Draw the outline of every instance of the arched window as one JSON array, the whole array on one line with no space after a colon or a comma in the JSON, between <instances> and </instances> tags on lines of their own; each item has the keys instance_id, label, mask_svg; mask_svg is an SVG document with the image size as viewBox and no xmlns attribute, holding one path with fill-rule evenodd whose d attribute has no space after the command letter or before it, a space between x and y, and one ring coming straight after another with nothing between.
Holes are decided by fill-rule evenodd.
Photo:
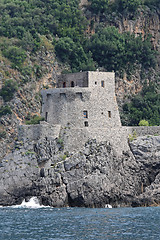
<instances>
[{"instance_id":1,"label":"arched window","mask_svg":"<svg viewBox=\"0 0 160 240\"><path fill-rule=\"evenodd\" d=\"M66 82L63 82L63 88L66 88Z\"/></svg>"},{"instance_id":2,"label":"arched window","mask_svg":"<svg viewBox=\"0 0 160 240\"><path fill-rule=\"evenodd\" d=\"M71 87L74 87L74 81L71 82Z\"/></svg>"}]
</instances>

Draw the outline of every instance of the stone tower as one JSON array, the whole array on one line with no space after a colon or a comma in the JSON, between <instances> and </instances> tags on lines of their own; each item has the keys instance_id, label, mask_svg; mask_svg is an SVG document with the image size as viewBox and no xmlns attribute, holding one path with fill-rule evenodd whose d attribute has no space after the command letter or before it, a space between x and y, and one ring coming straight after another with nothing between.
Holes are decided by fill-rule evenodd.
<instances>
[{"instance_id":1,"label":"stone tower","mask_svg":"<svg viewBox=\"0 0 160 240\"><path fill-rule=\"evenodd\" d=\"M87 72L83 72L68 74L63 74L58 80L57 84L57 88L44 90L42 92L42 115L48 123L56 125L68 126L69 124L71 128L92 128L97 129L104 128L111 129L109 128L121 127L121 125L118 108L116 100L115 91L115 74L112 72L96 72L91 71Z\"/></svg>"}]
</instances>

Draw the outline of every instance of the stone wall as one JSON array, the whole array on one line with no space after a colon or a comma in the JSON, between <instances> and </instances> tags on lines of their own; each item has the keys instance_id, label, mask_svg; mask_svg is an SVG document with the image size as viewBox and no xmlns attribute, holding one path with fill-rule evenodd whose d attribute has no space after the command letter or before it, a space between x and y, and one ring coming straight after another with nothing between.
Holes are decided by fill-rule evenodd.
<instances>
[{"instance_id":1,"label":"stone wall","mask_svg":"<svg viewBox=\"0 0 160 240\"><path fill-rule=\"evenodd\" d=\"M135 131L136 135L136 136L140 136L151 135L160 135L160 126L140 126L142 127L136 126L132 126L134 127L126 127L129 134L133 134Z\"/></svg>"},{"instance_id":2,"label":"stone wall","mask_svg":"<svg viewBox=\"0 0 160 240\"><path fill-rule=\"evenodd\" d=\"M127 128L120 127L110 128L93 128L87 127L89 128L78 128L80 129L75 128L67 129L62 129L64 130L60 133L63 133L61 137L63 138L65 151L73 152L76 151L74 150L79 151L84 148L85 144L91 139L95 139L98 143L105 141L109 141L112 146L114 150L115 155L122 155L123 151L125 151L129 150L128 139L129 134Z\"/></svg>"},{"instance_id":3,"label":"stone wall","mask_svg":"<svg viewBox=\"0 0 160 240\"><path fill-rule=\"evenodd\" d=\"M89 87L60 88L43 90L42 93L43 102L42 103L42 115L46 120L48 122L52 124L59 124L63 126L68 126L76 128L90 127L95 128L103 128L120 127L121 125L118 108L118 106L116 101L115 92L114 73L96 72L88 72L88 81ZM68 81L71 81L73 77L79 76L79 78L84 76L84 73L80 73L76 74L69 74L67 77Z\"/></svg>"},{"instance_id":4,"label":"stone wall","mask_svg":"<svg viewBox=\"0 0 160 240\"><path fill-rule=\"evenodd\" d=\"M61 126L59 125L51 125L45 122L41 122L41 124L31 125L20 125L18 129L18 137L19 141L38 141L39 139L43 139L43 138L51 136L55 138L60 136L59 135Z\"/></svg>"},{"instance_id":5,"label":"stone wall","mask_svg":"<svg viewBox=\"0 0 160 240\"><path fill-rule=\"evenodd\" d=\"M59 88L63 88L64 86L63 84L65 83L65 87L71 87L72 83L73 82L74 82L74 86L84 87L88 87L88 72L80 72L82 73L77 72L79 73L65 74L61 74L58 79L57 86Z\"/></svg>"}]
</instances>

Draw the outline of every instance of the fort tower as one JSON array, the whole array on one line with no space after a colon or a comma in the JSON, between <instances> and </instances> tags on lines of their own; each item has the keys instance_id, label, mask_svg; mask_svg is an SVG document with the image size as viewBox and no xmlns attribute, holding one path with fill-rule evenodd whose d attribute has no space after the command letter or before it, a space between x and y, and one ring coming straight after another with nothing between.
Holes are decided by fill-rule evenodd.
<instances>
[{"instance_id":1,"label":"fort tower","mask_svg":"<svg viewBox=\"0 0 160 240\"><path fill-rule=\"evenodd\" d=\"M62 74L59 78L57 84L57 88L44 90L42 92L42 115L48 123L56 125L56 124L64 126L70 125L71 128L105 128L120 127L121 125L118 108L116 100L115 91L115 74L112 72L92 72L83 72L68 74Z\"/></svg>"}]
</instances>

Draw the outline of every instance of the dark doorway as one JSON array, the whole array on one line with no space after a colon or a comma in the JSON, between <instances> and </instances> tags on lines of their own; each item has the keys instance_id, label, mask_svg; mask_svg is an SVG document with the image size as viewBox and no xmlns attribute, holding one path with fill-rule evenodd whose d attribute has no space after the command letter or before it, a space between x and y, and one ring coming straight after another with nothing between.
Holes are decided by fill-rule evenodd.
<instances>
[{"instance_id":1,"label":"dark doorway","mask_svg":"<svg viewBox=\"0 0 160 240\"><path fill-rule=\"evenodd\" d=\"M48 113L49 112L46 112L45 115L45 120L47 123Z\"/></svg>"},{"instance_id":2,"label":"dark doorway","mask_svg":"<svg viewBox=\"0 0 160 240\"><path fill-rule=\"evenodd\" d=\"M63 88L66 88L66 82L63 82Z\"/></svg>"},{"instance_id":3,"label":"dark doorway","mask_svg":"<svg viewBox=\"0 0 160 240\"><path fill-rule=\"evenodd\" d=\"M74 87L74 81L71 82L71 87Z\"/></svg>"},{"instance_id":4,"label":"dark doorway","mask_svg":"<svg viewBox=\"0 0 160 240\"><path fill-rule=\"evenodd\" d=\"M85 127L88 127L88 121L85 121L84 123Z\"/></svg>"}]
</instances>

